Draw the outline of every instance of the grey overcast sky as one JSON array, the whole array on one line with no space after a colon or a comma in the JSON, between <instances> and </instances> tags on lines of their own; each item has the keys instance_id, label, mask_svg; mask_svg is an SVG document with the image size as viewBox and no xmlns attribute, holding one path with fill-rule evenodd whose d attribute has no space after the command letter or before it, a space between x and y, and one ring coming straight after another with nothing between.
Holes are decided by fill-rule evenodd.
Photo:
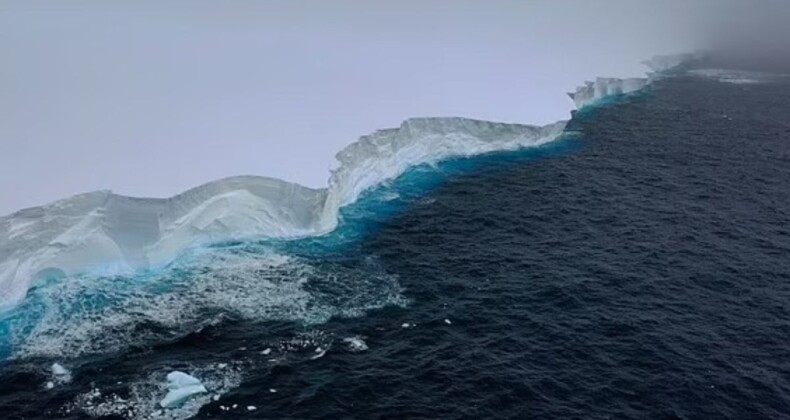
<instances>
[{"instance_id":1,"label":"grey overcast sky","mask_svg":"<svg viewBox=\"0 0 790 420\"><path fill-rule=\"evenodd\" d=\"M721 1L550 0L290 1L71 1L3 0L0 9L0 215L86 191L104 189L135 196L168 196L216 178L245 174L274 176L312 186L325 186L332 155L359 136L415 116L459 116L520 123L546 123L567 117L572 104L564 94L586 79L599 75L632 76L644 73L640 61L656 53L684 52L699 47L716 16L731 14Z\"/></svg>"}]
</instances>

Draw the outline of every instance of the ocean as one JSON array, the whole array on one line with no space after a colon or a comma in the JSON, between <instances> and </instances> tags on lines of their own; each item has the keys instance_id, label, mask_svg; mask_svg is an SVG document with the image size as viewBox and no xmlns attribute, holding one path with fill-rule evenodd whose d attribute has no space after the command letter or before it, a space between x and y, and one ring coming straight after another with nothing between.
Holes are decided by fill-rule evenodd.
<instances>
[{"instance_id":1,"label":"ocean","mask_svg":"<svg viewBox=\"0 0 790 420\"><path fill-rule=\"evenodd\" d=\"M498 418L625 418L790 418L790 89L790 79L750 81L681 75L658 81L641 92L577 111L561 138L543 146L421 165L370 191L342 210L340 226L329 235L292 241L230 242L188 251L165 269L128 276L92 274L39 284L18 308L0 319L0 417L4 419L107 419ZM157 405L167 392L165 376L175 369L199 378L207 390L174 410ZM64 366L66 373L52 372L53 362Z\"/></svg>"}]
</instances>

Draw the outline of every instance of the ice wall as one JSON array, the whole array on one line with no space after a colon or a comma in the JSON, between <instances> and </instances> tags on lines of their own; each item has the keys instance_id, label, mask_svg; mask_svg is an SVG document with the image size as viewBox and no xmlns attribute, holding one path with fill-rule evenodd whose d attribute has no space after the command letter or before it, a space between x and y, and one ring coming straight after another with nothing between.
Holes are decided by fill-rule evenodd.
<instances>
[{"instance_id":1,"label":"ice wall","mask_svg":"<svg viewBox=\"0 0 790 420\"><path fill-rule=\"evenodd\" d=\"M563 132L565 120L542 127L486 122L460 118L420 118L405 121L399 128L380 131L362 138L337 154L338 165L332 173L328 188L312 189L277 179L247 176L224 179L203 185L168 199L131 198L104 191L84 194L43 206L24 210L0 219L0 309L9 307L23 298L30 287L38 282L87 270L120 273L166 264L186 248L220 241L254 238L295 238L327 233L336 227L340 208L355 201L362 192L402 173L411 166L450 158L537 145L554 139Z\"/></svg>"},{"instance_id":2,"label":"ice wall","mask_svg":"<svg viewBox=\"0 0 790 420\"><path fill-rule=\"evenodd\" d=\"M608 78L600 77L593 81L588 81L582 86L578 87L575 91L568 94L574 103L577 110L595 104L604 98L636 92L658 79L661 75L680 66L703 58L704 53L689 53L685 54L656 56L643 62L651 71L645 77L635 78Z\"/></svg>"},{"instance_id":3,"label":"ice wall","mask_svg":"<svg viewBox=\"0 0 790 420\"><path fill-rule=\"evenodd\" d=\"M555 139L564 131L567 120L540 127L527 125L488 122L462 118L416 118L405 121L399 128L381 130L363 137L336 154L337 164L331 174L327 188L313 189L277 179L251 176L227 178L200 186L168 199L133 198L102 191L79 195L43 206L23 210L0 219L0 311L12 307L23 299L30 287L39 282L86 271L127 272L166 264L187 248L221 241L260 238L288 239L322 234L332 231L337 225L340 208L356 201L362 192L399 175L412 166L458 157L539 145ZM579 109L602 98L636 91L646 84L646 79L624 79L600 78L580 88L571 96ZM666 69L683 58L652 59L655 67Z\"/></svg>"}]
</instances>

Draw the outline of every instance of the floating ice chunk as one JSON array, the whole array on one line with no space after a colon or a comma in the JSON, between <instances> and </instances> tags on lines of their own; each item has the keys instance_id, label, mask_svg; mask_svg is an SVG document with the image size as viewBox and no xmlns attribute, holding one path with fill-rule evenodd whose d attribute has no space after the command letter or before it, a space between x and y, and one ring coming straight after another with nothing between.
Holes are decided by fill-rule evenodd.
<instances>
[{"instance_id":1,"label":"floating ice chunk","mask_svg":"<svg viewBox=\"0 0 790 420\"><path fill-rule=\"evenodd\" d=\"M207 390L197 378L179 371L173 371L167 375L169 392L161 402L160 400L160 406L164 408L173 408L178 406L191 397L195 395L208 392Z\"/></svg>"},{"instance_id":2,"label":"floating ice chunk","mask_svg":"<svg viewBox=\"0 0 790 420\"><path fill-rule=\"evenodd\" d=\"M410 328L411 326L411 324L409 323L404 323L400 326L403 328Z\"/></svg>"},{"instance_id":3,"label":"floating ice chunk","mask_svg":"<svg viewBox=\"0 0 790 420\"><path fill-rule=\"evenodd\" d=\"M328 349L322 349L321 347L317 347L315 351L316 354L310 358L312 359L310 360L315 360L320 358L324 356L326 353Z\"/></svg>"},{"instance_id":4,"label":"floating ice chunk","mask_svg":"<svg viewBox=\"0 0 790 420\"><path fill-rule=\"evenodd\" d=\"M51 381L50 381L46 383L46 388L49 389L53 389L54 387L54 383Z\"/></svg>"},{"instance_id":5,"label":"floating ice chunk","mask_svg":"<svg viewBox=\"0 0 790 420\"><path fill-rule=\"evenodd\" d=\"M202 385L194 385L172 390L171 389L162 401L160 401L160 405L164 408L174 408L180 406L185 401L191 397L200 394L207 392L206 388Z\"/></svg>"},{"instance_id":6,"label":"floating ice chunk","mask_svg":"<svg viewBox=\"0 0 790 420\"><path fill-rule=\"evenodd\" d=\"M53 375L58 376L62 376L67 375L70 373L63 366L57 363L53 363L52 367L51 368Z\"/></svg>"},{"instance_id":7,"label":"floating ice chunk","mask_svg":"<svg viewBox=\"0 0 790 420\"><path fill-rule=\"evenodd\" d=\"M265 350L261 351L260 355L269 355L271 352L271 348L266 348Z\"/></svg>"},{"instance_id":8,"label":"floating ice chunk","mask_svg":"<svg viewBox=\"0 0 790 420\"><path fill-rule=\"evenodd\" d=\"M368 350L369 348L364 340L358 336L345 338L342 340L347 343L349 348L353 352L360 352Z\"/></svg>"},{"instance_id":9,"label":"floating ice chunk","mask_svg":"<svg viewBox=\"0 0 790 420\"><path fill-rule=\"evenodd\" d=\"M255 406L249 405L251 406L247 406L247 410L249 411L253 411L257 410L257 407Z\"/></svg>"},{"instance_id":10,"label":"floating ice chunk","mask_svg":"<svg viewBox=\"0 0 790 420\"><path fill-rule=\"evenodd\" d=\"M58 363L53 363L51 366L51 370L53 377L53 384L58 383L67 383L71 381L71 372Z\"/></svg>"},{"instance_id":11,"label":"floating ice chunk","mask_svg":"<svg viewBox=\"0 0 790 420\"><path fill-rule=\"evenodd\" d=\"M273 393L277 393L277 390L273 388L272 388L268 390L270 391L268 392Z\"/></svg>"},{"instance_id":12,"label":"floating ice chunk","mask_svg":"<svg viewBox=\"0 0 790 420\"><path fill-rule=\"evenodd\" d=\"M444 323L448 325L450 325L453 323L448 319L444 319Z\"/></svg>"},{"instance_id":13,"label":"floating ice chunk","mask_svg":"<svg viewBox=\"0 0 790 420\"><path fill-rule=\"evenodd\" d=\"M192 376L182 372L178 371L173 371L167 375L168 387L170 389L176 389L188 386L201 385L201 382L196 378Z\"/></svg>"}]
</instances>

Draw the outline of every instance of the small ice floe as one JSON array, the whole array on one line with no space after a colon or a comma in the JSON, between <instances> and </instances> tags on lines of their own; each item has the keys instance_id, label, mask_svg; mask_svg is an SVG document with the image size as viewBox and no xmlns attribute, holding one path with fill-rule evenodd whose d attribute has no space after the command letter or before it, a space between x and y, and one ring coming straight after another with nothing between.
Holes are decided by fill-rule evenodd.
<instances>
[{"instance_id":1,"label":"small ice floe","mask_svg":"<svg viewBox=\"0 0 790 420\"><path fill-rule=\"evenodd\" d=\"M53 363L52 367L51 368L53 375L57 376L61 376L69 374L68 373L68 371L61 365L57 363Z\"/></svg>"},{"instance_id":2,"label":"small ice floe","mask_svg":"<svg viewBox=\"0 0 790 420\"><path fill-rule=\"evenodd\" d=\"M412 325L409 323L404 323L400 326L403 328L410 328Z\"/></svg>"},{"instance_id":3,"label":"small ice floe","mask_svg":"<svg viewBox=\"0 0 790 420\"><path fill-rule=\"evenodd\" d=\"M366 343L362 338L358 336L348 337L343 339L343 342L347 343L349 349L353 352L360 352L368 350L369 348Z\"/></svg>"},{"instance_id":4,"label":"small ice floe","mask_svg":"<svg viewBox=\"0 0 790 420\"><path fill-rule=\"evenodd\" d=\"M257 410L257 407L255 406L249 405L251 406L247 406L247 410L249 411L253 411Z\"/></svg>"},{"instance_id":5,"label":"small ice floe","mask_svg":"<svg viewBox=\"0 0 790 420\"><path fill-rule=\"evenodd\" d=\"M315 360L320 358L324 356L326 353L328 349L322 349L321 347L317 347L315 350L315 355L311 357L311 360Z\"/></svg>"},{"instance_id":6,"label":"small ice floe","mask_svg":"<svg viewBox=\"0 0 790 420\"><path fill-rule=\"evenodd\" d=\"M270 391L268 392L273 393L277 393L277 390L273 388L272 388L268 390Z\"/></svg>"},{"instance_id":7,"label":"small ice floe","mask_svg":"<svg viewBox=\"0 0 790 420\"><path fill-rule=\"evenodd\" d=\"M207 392L207 390L197 378L179 371L173 371L167 375L168 387L169 391L163 400L160 401L160 406L164 408L174 408L179 406L188 399L193 396Z\"/></svg>"},{"instance_id":8,"label":"small ice floe","mask_svg":"<svg viewBox=\"0 0 790 420\"><path fill-rule=\"evenodd\" d=\"M450 325L453 323L448 319L444 319L444 323L448 325Z\"/></svg>"},{"instance_id":9,"label":"small ice floe","mask_svg":"<svg viewBox=\"0 0 790 420\"><path fill-rule=\"evenodd\" d=\"M269 355L271 352L272 351L271 348L267 348L263 350L262 350L260 354L263 355Z\"/></svg>"},{"instance_id":10,"label":"small ice floe","mask_svg":"<svg viewBox=\"0 0 790 420\"><path fill-rule=\"evenodd\" d=\"M51 381L50 381L46 383L46 388L49 389L53 389L54 387L54 383Z\"/></svg>"},{"instance_id":11,"label":"small ice floe","mask_svg":"<svg viewBox=\"0 0 790 420\"><path fill-rule=\"evenodd\" d=\"M58 363L53 363L50 368L53 378L52 382L54 387L55 384L62 383L67 383L71 381L71 372ZM48 389L52 389L48 387L48 383L47 385Z\"/></svg>"}]
</instances>

